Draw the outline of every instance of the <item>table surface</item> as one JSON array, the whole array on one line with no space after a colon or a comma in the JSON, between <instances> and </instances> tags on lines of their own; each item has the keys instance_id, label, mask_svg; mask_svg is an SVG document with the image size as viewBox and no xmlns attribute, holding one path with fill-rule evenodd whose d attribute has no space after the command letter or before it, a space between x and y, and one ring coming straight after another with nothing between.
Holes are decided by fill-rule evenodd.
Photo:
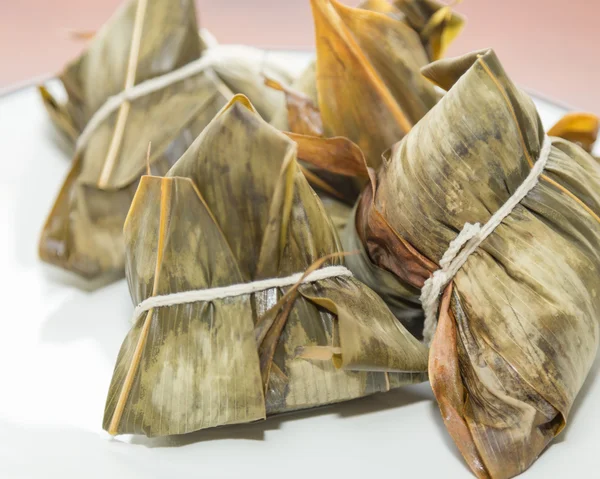
<instances>
[{"instance_id":1,"label":"table surface","mask_svg":"<svg viewBox=\"0 0 600 479\"><path fill-rule=\"evenodd\" d=\"M129 327L128 322L133 308L124 279L95 291L82 291L71 277L38 261L36 250L39 230L69 167L69 156L58 140L34 89L28 88L0 98L0 134L5 170L0 189L0 254L3 333L0 337L0 478L162 478L181 477L226 478L233 477L258 478L283 476L287 478L326 477L356 478L393 476L458 478L472 477L445 429L428 383L320 409L271 419L258 423L202 431L185 436L159 439L130 436L111 438L101 428L104 402L117 353ZM600 381L596 378L600 364L598 359L574 405L567 428L523 477L532 478L565 477L596 477L600 468ZM561 116L564 111L550 103L537 101L546 128Z\"/></svg>"}]
</instances>

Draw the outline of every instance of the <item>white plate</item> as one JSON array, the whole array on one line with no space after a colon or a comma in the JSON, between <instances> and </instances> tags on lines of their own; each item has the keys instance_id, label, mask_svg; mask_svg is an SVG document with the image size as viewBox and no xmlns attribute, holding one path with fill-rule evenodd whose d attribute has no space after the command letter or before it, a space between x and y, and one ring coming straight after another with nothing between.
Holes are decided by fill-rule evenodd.
<instances>
[{"instance_id":1,"label":"white plate","mask_svg":"<svg viewBox=\"0 0 600 479\"><path fill-rule=\"evenodd\" d=\"M260 479L283 476L287 478L471 477L444 426L428 384L422 384L322 409L272 419L259 423L203 431L175 439L150 440L140 437L110 438L101 428L104 403L116 356L129 327L128 322L133 308L124 280L93 292L80 291L65 275L39 262L36 250L39 231L70 164L68 156L59 147L53 130L34 88L28 88L0 98L0 140L2 171L0 194L0 259L2 308L0 346L0 477L5 478L202 478L239 477ZM598 477L600 466L600 382L596 378L598 360L574 406L566 430L523 477L532 478L565 477ZM547 128L565 111L544 101L536 102ZM292 60L306 62L306 57L294 56Z\"/></svg>"}]
</instances>

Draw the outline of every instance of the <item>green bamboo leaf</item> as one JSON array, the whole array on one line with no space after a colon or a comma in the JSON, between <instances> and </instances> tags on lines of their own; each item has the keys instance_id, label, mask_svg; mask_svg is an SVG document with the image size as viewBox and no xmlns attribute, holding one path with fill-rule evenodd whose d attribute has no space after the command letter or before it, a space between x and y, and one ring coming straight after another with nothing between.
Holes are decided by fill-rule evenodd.
<instances>
[{"instance_id":1,"label":"green bamboo leaf","mask_svg":"<svg viewBox=\"0 0 600 479\"><path fill-rule=\"evenodd\" d=\"M63 119L61 123L69 125L67 133L72 137L72 131L76 130L78 136L94 113L105 103L107 99L123 90L128 72L135 71L133 84L137 84L176 69L201 56L202 47L198 34L194 1L185 0L176 4L166 1L131 0L125 3L96 34L84 53L65 67L59 78L67 93L67 100L65 104L52 97L48 91L44 91L43 100L53 119L58 115ZM142 16L140 50L134 65L127 67L130 60L130 47L134 38L136 12ZM58 124L59 129L65 130L65 126Z\"/></svg>"},{"instance_id":2,"label":"green bamboo leaf","mask_svg":"<svg viewBox=\"0 0 600 479\"><path fill-rule=\"evenodd\" d=\"M121 349L108 395L103 426L112 434L133 433L152 436L183 433L214 426L258 420L270 415L339 402L426 379L427 355L425 347L404 330L377 295L352 277L336 277L288 287L278 287L242 296L154 308L137 318ZM140 183L125 224L127 276L133 301L137 304L149 297L281 277L321 267L343 264L340 241L318 197L308 184L297 162L297 144L264 121L245 97L237 95L213 120L163 178L145 176ZM318 347L334 347L332 355L297 355L297 351Z\"/></svg>"},{"instance_id":3,"label":"green bamboo leaf","mask_svg":"<svg viewBox=\"0 0 600 479\"><path fill-rule=\"evenodd\" d=\"M350 8L334 0L311 0L316 32L316 60L286 93L287 113L279 112L272 123L282 130L305 135L309 134L327 137L344 137L354 142L364 151L368 166L376 169L380 167L384 152L403 137L436 103L439 97L432 84L421 75L420 69L439 56L461 29L463 21L447 7L428 0L405 1L394 4L379 0L365 2L358 8ZM314 168L315 161L309 158L300 158L308 163L309 180L326 202L327 209L340 230L345 226L364 181L334 174L336 159L331 160L332 164ZM321 119L317 119L316 107Z\"/></svg>"},{"instance_id":4,"label":"green bamboo leaf","mask_svg":"<svg viewBox=\"0 0 600 479\"><path fill-rule=\"evenodd\" d=\"M67 103L59 104L44 87L40 90L53 118L72 139L78 138L71 170L43 228L39 248L41 259L75 273L85 278L104 281L120 277L124 274L124 248L121 231L126 214L138 182L148 165L154 174L165 174L208 123L233 95L233 91L246 93L257 100L258 110L269 118L284 101L278 93L264 86L263 72L285 85L292 80L290 74L278 63L265 58L265 52L251 48L214 46L205 50L198 34L194 2L187 0L175 3L164 0L134 0L125 4L94 37L86 51L59 76L67 92ZM150 82L162 82L160 87L136 96L130 92L146 88ZM192 67L192 73L165 84L165 75L180 74ZM129 95L115 104L115 96L125 92ZM153 146L147 159L147 151L150 141ZM112 111L105 107L114 103Z\"/></svg>"},{"instance_id":5,"label":"green bamboo leaf","mask_svg":"<svg viewBox=\"0 0 600 479\"><path fill-rule=\"evenodd\" d=\"M600 164L580 147L561 138L552 138L551 154L538 183L467 260L445 292L439 312L439 326L431 347L429 373L447 428L472 469L479 477L508 478L525 471L565 425L570 408L588 373L598 349L600 300L597 278L600 271ZM485 50L434 63L422 70L426 77L449 91L430 113L391 152L358 204L352 227L346 231L345 244L363 244L362 256L347 259L351 270L388 300L391 291L411 318L410 322L401 311L397 317L420 336L414 314L420 310L413 300L450 245L467 222L485 224L506 202L527 177L540 154L544 131L533 101L512 83L493 51Z\"/></svg>"},{"instance_id":6,"label":"green bamboo leaf","mask_svg":"<svg viewBox=\"0 0 600 479\"><path fill-rule=\"evenodd\" d=\"M227 96L232 95L214 74L205 72L136 100L131 103L118 154L108 176L105 176L107 153L111 145L118 112L114 112L90 137L87 147L75 156L74 162L43 228L39 246L41 259L90 279L105 276L121 277L124 271L124 247L121 232L125 218L139 179L146 170L147 162L154 174L164 174L175 161L188 147L193 139L228 100ZM146 159L149 141L152 145L150 157Z\"/></svg>"}]
</instances>

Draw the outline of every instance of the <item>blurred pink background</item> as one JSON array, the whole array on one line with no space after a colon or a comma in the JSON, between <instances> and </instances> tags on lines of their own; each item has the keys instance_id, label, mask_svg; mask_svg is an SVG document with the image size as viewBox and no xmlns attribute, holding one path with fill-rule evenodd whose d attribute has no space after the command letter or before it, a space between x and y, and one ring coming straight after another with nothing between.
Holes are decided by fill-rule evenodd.
<instances>
[{"instance_id":1,"label":"blurred pink background","mask_svg":"<svg viewBox=\"0 0 600 479\"><path fill-rule=\"evenodd\" d=\"M598 54L600 45L600 2L596 0L466 0L455 8L468 17L468 25L449 53L455 55L479 48L494 47L512 78L523 87L576 108L600 113L600 59ZM41 75L58 71L66 61L72 58L85 46L85 42L74 40L68 35L68 30L95 30L111 16L121 0L1 0L0 8L0 89ZM245 43L261 47L283 49L311 49L313 45L313 30L309 0L198 0L201 24L212 32L223 43ZM347 0L348 4L356 5L358 1Z\"/></svg>"}]
</instances>

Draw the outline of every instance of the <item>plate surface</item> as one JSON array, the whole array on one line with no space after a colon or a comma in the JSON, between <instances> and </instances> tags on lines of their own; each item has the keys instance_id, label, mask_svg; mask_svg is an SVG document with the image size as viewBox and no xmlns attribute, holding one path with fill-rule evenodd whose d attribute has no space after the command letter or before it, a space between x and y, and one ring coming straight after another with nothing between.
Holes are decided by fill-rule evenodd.
<instances>
[{"instance_id":1,"label":"plate surface","mask_svg":"<svg viewBox=\"0 0 600 479\"><path fill-rule=\"evenodd\" d=\"M91 292L82 291L69 276L41 263L36 254L39 231L69 166L69 154L61 146L33 87L0 98L0 141L4 171L0 184L0 257L2 302L0 346L0 477L7 478L196 478L334 478L432 477L455 478L472 477L444 427L428 383L329 407L272 419L259 423L208 430L180 437L150 440L142 437L110 438L101 428L104 403L116 356L126 333L133 308L124 280ZM600 363L598 359L573 408L567 429L522 478L595 477L600 469L600 380L596 377ZM540 99L537 104L546 128L559 119L565 110ZM308 58L295 55L289 58L301 68Z\"/></svg>"}]
</instances>

